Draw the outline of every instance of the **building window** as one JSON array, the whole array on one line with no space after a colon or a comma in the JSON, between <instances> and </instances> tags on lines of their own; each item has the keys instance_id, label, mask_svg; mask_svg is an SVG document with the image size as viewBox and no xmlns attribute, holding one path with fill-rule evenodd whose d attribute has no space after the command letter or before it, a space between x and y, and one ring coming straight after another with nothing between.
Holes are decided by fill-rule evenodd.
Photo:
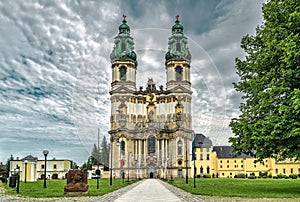
<instances>
[{"instance_id":1,"label":"building window","mask_svg":"<svg viewBox=\"0 0 300 202\"><path fill-rule=\"evenodd\" d=\"M211 151L209 150L211 149L207 148L207 152Z\"/></svg>"},{"instance_id":2,"label":"building window","mask_svg":"<svg viewBox=\"0 0 300 202\"><path fill-rule=\"evenodd\" d=\"M278 173L278 169L276 167L275 172L277 175Z\"/></svg>"},{"instance_id":3,"label":"building window","mask_svg":"<svg viewBox=\"0 0 300 202\"><path fill-rule=\"evenodd\" d=\"M43 163L41 166L41 169L44 169L45 167L45 165Z\"/></svg>"},{"instance_id":4,"label":"building window","mask_svg":"<svg viewBox=\"0 0 300 202\"><path fill-rule=\"evenodd\" d=\"M203 154L200 154L200 160L203 160Z\"/></svg>"},{"instance_id":5,"label":"building window","mask_svg":"<svg viewBox=\"0 0 300 202\"><path fill-rule=\"evenodd\" d=\"M125 66L121 66L119 70L120 74L120 80L121 82L125 82L126 80L126 74L127 70Z\"/></svg>"},{"instance_id":6,"label":"building window","mask_svg":"<svg viewBox=\"0 0 300 202\"><path fill-rule=\"evenodd\" d=\"M207 166L207 174L211 173L210 172L210 168L211 167Z\"/></svg>"},{"instance_id":7,"label":"building window","mask_svg":"<svg viewBox=\"0 0 300 202\"><path fill-rule=\"evenodd\" d=\"M182 140L179 140L178 143L178 155L182 155Z\"/></svg>"},{"instance_id":8,"label":"building window","mask_svg":"<svg viewBox=\"0 0 300 202\"><path fill-rule=\"evenodd\" d=\"M121 155L125 155L125 142L123 141L121 141L120 147L121 151Z\"/></svg>"},{"instance_id":9,"label":"building window","mask_svg":"<svg viewBox=\"0 0 300 202\"><path fill-rule=\"evenodd\" d=\"M293 168L291 168L290 173L291 174L293 174Z\"/></svg>"},{"instance_id":10,"label":"building window","mask_svg":"<svg viewBox=\"0 0 300 202\"><path fill-rule=\"evenodd\" d=\"M243 165L241 165L241 168L243 168Z\"/></svg>"},{"instance_id":11,"label":"building window","mask_svg":"<svg viewBox=\"0 0 300 202\"><path fill-rule=\"evenodd\" d=\"M235 168L237 168L237 165L235 165Z\"/></svg>"},{"instance_id":12,"label":"building window","mask_svg":"<svg viewBox=\"0 0 300 202\"><path fill-rule=\"evenodd\" d=\"M222 173L222 176L224 176L224 173Z\"/></svg>"},{"instance_id":13,"label":"building window","mask_svg":"<svg viewBox=\"0 0 300 202\"><path fill-rule=\"evenodd\" d=\"M227 168L229 168L229 165L227 165Z\"/></svg>"},{"instance_id":14,"label":"building window","mask_svg":"<svg viewBox=\"0 0 300 202\"><path fill-rule=\"evenodd\" d=\"M57 165L55 163L53 166L53 169L57 169Z\"/></svg>"},{"instance_id":15,"label":"building window","mask_svg":"<svg viewBox=\"0 0 300 202\"><path fill-rule=\"evenodd\" d=\"M181 51L181 46L179 42L177 42L176 45L176 51Z\"/></svg>"},{"instance_id":16,"label":"building window","mask_svg":"<svg viewBox=\"0 0 300 202\"><path fill-rule=\"evenodd\" d=\"M176 74L176 81L182 81L182 70L183 72L182 67L178 66L175 68Z\"/></svg>"},{"instance_id":17,"label":"building window","mask_svg":"<svg viewBox=\"0 0 300 202\"><path fill-rule=\"evenodd\" d=\"M122 52L126 51L126 46L125 42L122 42L121 45L121 50Z\"/></svg>"},{"instance_id":18,"label":"building window","mask_svg":"<svg viewBox=\"0 0 300 202\"><path fill-rule=\"evenodd\" d=\"M210 160L210 157L208 153L206 159L206 160Z\"/></svg>"},{"instance_id":19,"label":"building window","mask_svg":"<svg viewBox=\"0 0 300 202\"><path fill-rule=\"evenodd\" d=\"M243 160L241 160L241 163L243 163Z\"/></svg>"},{"instance_id":20,"label":"building window","mask_svg":"<svg viewBox=\"0 0 300 202\"><path fill-rule=\"evenodd\" d=\"M222 165L220 165L220 168L222 168Z\"/></svg>"},{"instance_id":21,"label":"building window","mask_svg":"<svg viewBox=\"0 0 300 202\"><path fill-rule=\"evenodd\" d=\"M201 165L200 170L200 174L203 174L203 167Z\"/></svg>"},{"instance_id":22,"label":"building window","mask_svg":"<svg viewBox=\"0 0 300 202\"><path fill-rule=\"evenodd\" d=\"M300 174L300 168L298 168L298 174Z\"/></svg>"},{"instance_id":23,"label":"building window","mask_svg":"<svg viewBox=\"0 0 300 202\"><path fill-rule=\"evenodd\" d=\"M227 160L227 163L229 163L229 160Z\"/></svg>"},{"instance_id":24,"label":"building window","mask_svg":"<svg viewBox=\"0 0 300 202\"><path fill-rule=\"evenodd\" d=\"M234 163L236 163L236 160L234 160Z\"/></svg>"},{"instance_id":25,"label":"building window","mask_svg":"<svg viewBox=\"0 0 300 202\"><path fill-rule=\"evenodd\" d=\"M222 163L222 160L220 160L220 163Z\"/></svg>"},{"instance_id":26,"label":"building window","mask_svg":"<svg viewBox=\"0 0 300 202\"><path fill-rule=\"evenodd\" d=\"M256 168L256 164L255 163L254 168Z\"/></svg>"},{"instance_id":27,"label":"building window","mask_svg":"<svg viewBox=\"0 0 300 202\"><path fill-rule=\"evenodd\" d=\"M148 137L148 154L152 156L155 155L155 147L156 143L155 145L156 139L153 135L152 135Z\"/></svg>"},{"instance_id":28,"label":"building window","mask_svg":"<svg viewBox=\"0 0 300 202\"><path fill-rule=\"evenodd\" d=\"M179 169L178 172L178 178L182 178L183 177L182 174L182 169Z\"/></svg>"},{"instance_id":29,"label":"building window","mask_svg":"<svg viewBox=\"0 0 300 202\"><path fill-rule=\"evenodd\" d=\"M283 174L287 173L286 172L286 169L284 167L283 169Z\"/></svg>"}]
</instances>

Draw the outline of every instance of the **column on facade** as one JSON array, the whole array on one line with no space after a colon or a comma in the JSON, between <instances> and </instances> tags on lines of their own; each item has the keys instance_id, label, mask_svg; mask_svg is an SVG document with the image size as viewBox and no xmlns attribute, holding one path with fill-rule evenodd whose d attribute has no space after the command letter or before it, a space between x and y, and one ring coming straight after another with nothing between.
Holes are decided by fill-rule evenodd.
<instances>
[{"instance_id":1,"label":"column on facade","mask_svg":"<svg viewBox=\"0 0 300 202\"><path fill-rule=\"evenodd\" d=\"M142 140L139 140L138 146L139 144L138 151L138 178L142 177L140 175L141 158L142 158L141 148Z\"/></svg>"},{"instance_id":2,"label":"column on facade","mask_svg":"<svg viewBox=\"0 0 300 202\"><path fill-rule=\"evenodd\" d=\"M146 166L146 140L147 139L143 140L144 146L143 144L144 148L144 162Z\"/></svg>"},{"instance_id":3,"label":"column on facade","mask_svg":"<svg viewBox=\"0 0 300 202\"><path fill-rule=\"evenodd\" d=\"M159 162L160 156L160 141L158 138L157 143L157 162Z\"/></svg>"},{"instance_id":4,"label":"column on facade","mask_svg":"<svg viewBox=\"0 0 300 202\"><path fill-rule=\"evenodd\" d=\"M164 140L163 138L162 143L162 150L161 148L162 152L162 164L164 165L165 158L164 147L165 149Z\"/></svg>"},{"instance_id":5,"label":"column on facade","mask_svg":"<svg viewBox=\"0 0 300 202\"><path fill-rule=\"evenodd\" d=\"M137 158L137 152L138 154L137 150L138 144L138 140L133 141L135 142L135 146L134 155L134 160L138 159Z\"/></svg>"}]
</instances>

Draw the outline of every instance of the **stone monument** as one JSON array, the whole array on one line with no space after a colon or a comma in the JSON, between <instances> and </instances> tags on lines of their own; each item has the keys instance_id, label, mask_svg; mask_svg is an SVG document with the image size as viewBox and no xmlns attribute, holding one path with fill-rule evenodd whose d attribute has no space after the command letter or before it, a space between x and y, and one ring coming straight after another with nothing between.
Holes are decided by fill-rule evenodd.
<instances>
[{"instance_id":1,"label":"stone monument","mask_svg":"<svg viewBox=\"0 0 300 202\"><path fill-rule=\"evenodd\" d=\"M87 194L88 192L87 174L87 170L86 169L80 170L82 169L78 169L74 170L70 170L67 174L67 185L65 185L64 190L64 194L69 195L78 195Z\"/></svg>"}]
</instances>

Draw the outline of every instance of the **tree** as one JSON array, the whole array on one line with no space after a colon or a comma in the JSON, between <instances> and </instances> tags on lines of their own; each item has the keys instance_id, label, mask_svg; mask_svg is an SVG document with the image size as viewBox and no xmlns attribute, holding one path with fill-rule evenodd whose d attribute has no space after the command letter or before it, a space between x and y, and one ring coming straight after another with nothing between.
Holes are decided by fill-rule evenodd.
<instances>
[{"instance_id":1,"label":"tree","mask_svg":"<svg viewBox=\"0 0 300 202\"><path fill-rule=\"evenodd\" d=\"M10 157L7 161L6 164L6 166L4 175L7 179L9 177L10 169L10 163L13 159L14 160L12 153Z\"/></svg>"},{"instance_id":2,"label":"tree","mask_svg":"<svg viewBox=\"0 0 300 202\"><path fill-rule=\"evenodd\" d=\"M269 0L262 8L264 19L264 23L256 29L256 36L251 36L247 35L242 38L241 47L246 51L246 56L244 60L236 59L236 65L237 73L240 77L240 81L234 84L235 89L243 94L243 98L245 102L240 105L241 115L237 118L231 120L230 126L235 136L229 139L235 151L255 155L260 161L264 158L271 157L280 160L291 158L299 159L300 151L300 76L300 0Z\"/></svg>"},{"instance_id":3,"label":"tree","mask_svg":"<svg viewBox=\"0 0 300 202\"><path fill-rule=\"evenodd\" d=\"M105 136L104 135L101 145L101 149L102 149L101 153L101 157L102 163L103 163L105 167L109 167L109 145L107 141Z\"/></svg>"},{"instance_id":4,"label":"tree","mask_svg":"<svg viewBox=\"0 0 300 202\"><path fill-rule=\"evenodd\" d=\"M94 144L92 152L90 157L91 159L92 164L95 165L99 163L101 163L101 155L100 148L97 147L96 144Z\"/></svg>"},{"instance_id":5,"label":"tree","mask_svg":"<svg viewBox=\"0 0 300 202\"><path fill-rule=\"evenodd\" d=\"M71 165L71 169L78 169L79 167L76 162L73 161Z\"/></svg>"}]
</instances>

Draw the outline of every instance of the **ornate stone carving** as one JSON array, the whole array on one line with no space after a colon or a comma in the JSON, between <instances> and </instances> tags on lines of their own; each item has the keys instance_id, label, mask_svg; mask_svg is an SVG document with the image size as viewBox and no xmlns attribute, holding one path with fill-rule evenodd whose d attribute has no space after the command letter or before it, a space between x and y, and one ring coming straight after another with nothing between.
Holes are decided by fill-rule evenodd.
<instances>
[{"instance_id":1,"label":"ornate stone carving","mask_svg":"<svg viewBox=\"0 0 300 202\"><path fill-rule=\"evenodd\" d=\"M83 194L87 194L88 190L87 174L87 170L82 170L79 169L75 170L70 170L67 174L67 184L64 188L64 194L69 194L74 195L72 194L78 195Z\"/></svg>"}]
</instances>

